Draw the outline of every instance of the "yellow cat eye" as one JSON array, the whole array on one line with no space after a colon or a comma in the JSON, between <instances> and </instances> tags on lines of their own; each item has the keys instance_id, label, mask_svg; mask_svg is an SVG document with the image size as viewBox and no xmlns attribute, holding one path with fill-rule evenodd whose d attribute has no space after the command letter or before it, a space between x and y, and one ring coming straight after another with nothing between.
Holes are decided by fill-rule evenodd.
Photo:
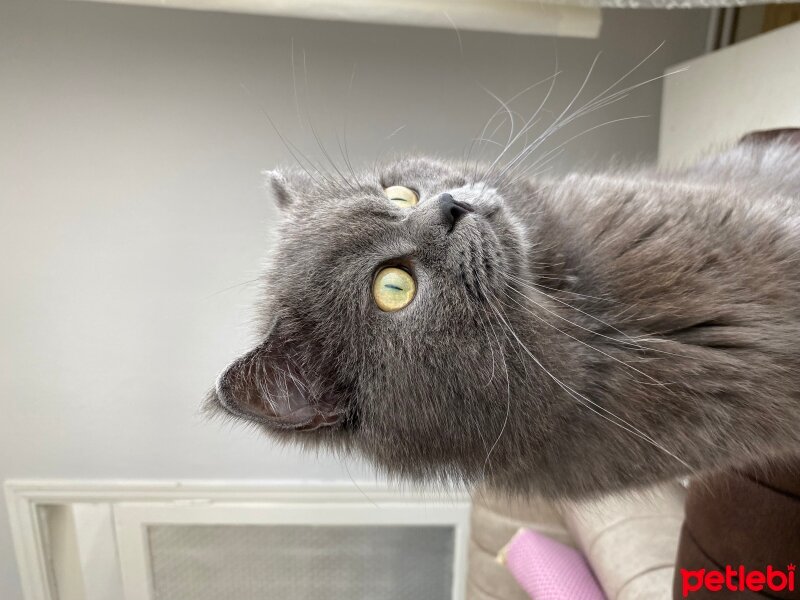
<instances>
[{"instance_id":1,"label":"yellow cat eye","mask_svg":"<svg viewBox=\"0 0 800 600\"><path fill-rule=\"evenodd\" d=\"M373 282L372 291L375 302L380 309L385 312L394 312L402 309L409 305L415 296L416 286L414 278L405 270L394 267L386 267L379 271Z\"/></svg>"},{"instance_id":2,"label":"yellow cat eye","mask_svg":"<svg viewBox=\"0 0 800 600\"><path fill-rule=\"evenodd\" d=\"M404 186L390 186L384 190L388 199L400 206L407 207L415 206L419 202L419 198L416 192Z\"/></svg>"}]
</instances>

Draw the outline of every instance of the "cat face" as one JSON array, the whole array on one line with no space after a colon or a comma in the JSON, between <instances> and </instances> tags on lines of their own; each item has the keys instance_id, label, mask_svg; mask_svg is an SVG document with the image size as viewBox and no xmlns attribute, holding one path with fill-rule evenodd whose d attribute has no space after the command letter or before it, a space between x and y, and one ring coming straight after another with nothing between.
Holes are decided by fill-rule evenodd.
<instances>
[{"instance_id":1,"label":"cat face","mask_svg":"<svg viewBox=\"0 0 800 600\"><path fill-rule=\"evenodd\" d=\"M499 189L457 168L432 160L415 159L396 162L377 176L365 173L350 181L324 179L299 172L270 173L271 187L285 217L267 275L262 343L235 362L221 375L209 403L236 417L261 424L266 432L294 442L360 451L393 474L421 478L431 477L470 480L480 473L508 414L507 397L516 374L503 360L505 337L491 306L508 276L518 276L525 267L525 234Z\"/></svg>"}]
</instances>

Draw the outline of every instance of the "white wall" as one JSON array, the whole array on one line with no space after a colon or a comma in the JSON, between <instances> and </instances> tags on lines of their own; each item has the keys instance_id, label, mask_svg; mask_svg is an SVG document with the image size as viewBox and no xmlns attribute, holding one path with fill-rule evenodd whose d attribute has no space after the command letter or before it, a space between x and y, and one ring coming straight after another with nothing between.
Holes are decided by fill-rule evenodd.
<instances>
[{"instance_id":1,"label":"white wall","mask_svg":"<svg viewBox=\"0 0 800 600\"><path fill-rule=\"evenodd\" d=\"M659 159L662 164L670 165L691 162L713 148L732 144L751 131L800 127L800 66L797 57L800 52L800 23L794 23L680 65L689 69L682 77L671 78L665 82L661 118L661 134L659 142Z\"/></svg>"},{"instance_id":2,"label":"white wall","mask_svg":"<svg viewBox=\"0 0 800 600\"><path fill-rule=\"evenodd\" d=\"M372 159L381 151L413 148L456 156L495 106L476 81L505 97L550 74L556 52L563 71L550 107L559 111L576 89L598 48L605 51L590 88L599 92L663 40L668 44L633 81L661 73L665 66L701 53L705 32L706 12L607 12L600 41L513 37L493 34L463 34L463 58L454 32L350 25L37 0L3 0L0 6L0 460L0 477L349 479L338 460L279 449L248 431L201 421L197 403L225 363L249 345L254 285L235 286L256 277L277 215L260 189L259 170L287 161L287 154L261 112L261 106L307 150L314 150L307 131L298 127L289 57L293 38L299 70L305 48L315 124L349 122L349 144L356 159ZM653 158L656 152L660 88L657 84L641 89L614 110L587 119L586 127L621 115L650 114L653 118L601 129L571 146L559 166L605 163L611 156ZM20 598L4 506L0 510L0 599ZM354 62L357 74L349 103L347 90ZM540 99L533 96L519 107L530 111ZM353 476L370 477L369 471L354 465ZM388 141L385 136L403 125L407 126ZM301 98L306 83L298 72Z\"/></svg>"}]
</instances>

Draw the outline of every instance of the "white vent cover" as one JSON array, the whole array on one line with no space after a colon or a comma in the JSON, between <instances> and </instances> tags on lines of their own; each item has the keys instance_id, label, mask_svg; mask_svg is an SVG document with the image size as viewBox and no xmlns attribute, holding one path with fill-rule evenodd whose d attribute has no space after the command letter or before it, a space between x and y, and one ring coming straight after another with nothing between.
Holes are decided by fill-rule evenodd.
<instances>
[{"instance_id":1,"label":"white vent cover","mask_svg":"<svg viewBox=\"0 0 800 600\"><path fill-rule=\"evenodd\" d=\"M401 492L376 484L304 484L245 484L230 482L127 482L13 481L6 483L9 512L25 600L207 600L225 598L240 600L349 600L359 598L374 600L463 600L465 592L466 552L469 536L469 499L463 495L437 494L425 491Z\"/></svg>"},{"instance_id":2,"label":"white vent cover","mask_svg":"<svg viewBox=\"0 0 800 600\"><path fill-rule=\"evenodd\" d=\"M155 600L218 600L223 597L241 600L351 600L358 597L376 600L451 600L454 528L435 526L324 526L160 525L149 528L150 552Z\"/></svg>"}]
</instances>

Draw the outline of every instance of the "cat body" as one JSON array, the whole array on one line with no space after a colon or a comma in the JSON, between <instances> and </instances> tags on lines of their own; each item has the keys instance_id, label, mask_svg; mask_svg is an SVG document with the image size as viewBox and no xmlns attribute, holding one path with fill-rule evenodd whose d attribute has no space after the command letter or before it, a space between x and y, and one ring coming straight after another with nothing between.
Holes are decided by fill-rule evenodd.
<instances>
[{"instance_id":1,"label":"cat body","mask_svg":"<svg viewBox=\"0 0 800 600\"><path fill-rule=\"evenodd\" d=\"M258 346L223 372L208 402L225 413L259 423L278 439L364 454L393 476L472 483L481 479L504 491L578 497L641 486L668 478L774 458L800 449L800 146L781 138L769 142L751 141L681 171L640 170L546 178L522 178L494 165L482 167L418 158L397 160L377 175L365 172L347 180L317 173L272 173L271 185L286 216L265 282L264 323ZM405 271L414 290L411 302L389 313L376 304L376 283L388 267ZM383 192L398 186L412 190L419 204L399 207Z\"/></svg>"}]
</instances>

